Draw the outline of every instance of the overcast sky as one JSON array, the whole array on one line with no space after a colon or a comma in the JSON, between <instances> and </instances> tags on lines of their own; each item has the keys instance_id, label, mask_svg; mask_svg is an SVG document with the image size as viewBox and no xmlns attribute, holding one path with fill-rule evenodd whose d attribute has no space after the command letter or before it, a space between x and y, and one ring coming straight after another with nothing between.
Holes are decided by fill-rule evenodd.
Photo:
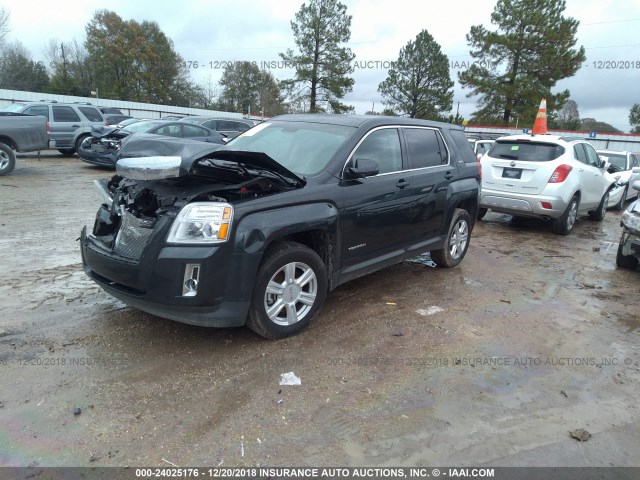
<instances>
[{"instance_id":1,"label":"overcast sky","mask_svg":"<svg viewBox=\"0 0 640 480\"><path fill-rule=\"evenodd\" d=\"M3 0L2 4L11 14L9 40L20 40L32 53L35 60L45 60L45 46L51 38L60 41L83 40L86 26L96 9L110 9L125 19L156 21L165 34L173 40L176 51L192 66L190 72L194 81L219 80L225 63L235 61L274 62L272 71L277 79L291 78L292 72L278 64L278 53L295 47L290 22L302 4L302 0L234 0L195 0L142 2L118 0L59 0L53 3L31 0ZM417 0L343 0L353 18L350 47L356 55L355 85L353 91L345 99L360 115L373 108L378 112L384 108L376 88L387 76L388 62L396 59L400 49L423 29L429 30L451 62L451 77L455 81L454 110L460 101L460 113L467 118L475 108L475 101L457 84L457 71L463 69L471 60L465 37L472 25L483 24L491 29L490 16L496 0L432 2ZM566 14L579 20L578 43L586 48L587 60L575 77L559 82L555 91L567 88L578 105L581 117L593 117L611 124L624 131L629 131L628 118L630 106L640 102L640 2L636 0L567 0Z\"/></svg>"}]
</instances>

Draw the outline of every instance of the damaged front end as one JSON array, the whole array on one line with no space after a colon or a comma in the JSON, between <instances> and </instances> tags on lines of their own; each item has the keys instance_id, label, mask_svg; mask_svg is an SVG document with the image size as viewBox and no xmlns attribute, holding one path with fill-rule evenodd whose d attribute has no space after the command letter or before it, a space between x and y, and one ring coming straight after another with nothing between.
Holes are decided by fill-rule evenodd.
<instances>
[{"instance_id":1,"label":"damaged front end","mask_svg":"<svg viewBox=\"0 0 640 480\"><path fill-rule=\"evenodd\" d=\"M619 267L635 269L640 262L640 199L636 199L621 215L621 225L623 229L619 244L617 255L616 262ZM633 188L640 191L640 180L633 183Z\"/></svg>"},{"instance_id":2,"label":"damaged front end","mask_svg":"<svg viewBox=\"0 0 640 480\"><path fill-rule=\"evenodd\" d=\"M120 159L117 163L118 174L107 180L95 181L94 186L102 202L90 234L84 230L81 237L84 271L109 293L131 305L166 318L202 325L229 326L246 317L247 301L233 302L234 293L228 291L228 279L233 277L233 248L229 241L233 234L234 211L238 205L246 201L303 187L304 181L262 153L221 150L216 146L180 139L151 140L132 136L127 145L129 152L147 156ZM159 151L173 154L169 156L156 156Z\"/></svg>"},{"instance_id":3,"label":"damaged front end","mask_svg":"<svg viewBox=\"0 0 640 480\"><path fill-rule=\"evenodd\" d=\"M103 166L114 167L118 158L118 154L124 139L130 135L130 133L117 127L101 126L92 126L91 136L84 139L77 150L79 156L84 162Z\"/></svg>"}]
</instances>

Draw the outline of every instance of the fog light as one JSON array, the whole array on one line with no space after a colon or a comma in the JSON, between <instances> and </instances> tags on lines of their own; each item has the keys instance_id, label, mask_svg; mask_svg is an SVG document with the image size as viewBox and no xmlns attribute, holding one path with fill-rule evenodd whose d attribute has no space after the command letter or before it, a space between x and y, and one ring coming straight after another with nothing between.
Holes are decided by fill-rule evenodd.
<instances>
[{"instance_id":1,"label":"fog light","mask_svg":"<svg viewBox=\"0 0 640 480\"><path fill-rule=\"evenodd\" d=\"M551 209L553 208L551 203L549 202L541 202L541 204L542 208L547 209Z\"/></svg>"},{"instance_id":2,"label":"fog light","mask_svg":"<svg viewBox=\"0 0 640 480\"><path fill-rule=\"evenodd\" d=\"M187 264L185 267L184 281L183 285L182 296L189 297L195 296L197 293L199 277L200 268L200 264Z\"/></svg>"}]
</instances>

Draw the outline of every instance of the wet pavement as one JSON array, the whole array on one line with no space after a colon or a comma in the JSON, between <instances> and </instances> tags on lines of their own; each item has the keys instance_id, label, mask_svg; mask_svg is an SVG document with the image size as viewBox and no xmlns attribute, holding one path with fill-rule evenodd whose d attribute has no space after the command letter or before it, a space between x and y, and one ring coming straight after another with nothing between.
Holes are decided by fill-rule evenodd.
<instances>
[{"instance_id":1,"label":"wet pavement","mask_svg":"<svg viewBox=\"0 0 640 480\"><path fill-rule=\"evenodd\" d=\"M101 291L82 273L77 240L83 224L92 225L99 201L92 189L92 179L109 176L111 172L48 152L39 158L20 156L13 174L0 179L0 465L81 466L190 466L427 466L506 465L639 466L640 320L637 297L640 273L615 268L620 213L609 211L603 224L582 219L567 238L551 233L549 225L539 221L513 221L509 216L490 213L475 228L467 257L457 269L445 270L411 262L395 266L341 286L329 295L323 311L302 334L280 341L266 341L245 328L217 330L179 324L132 309ZM293 371L301 380L300 386L280 386L280 374ZM593 436L586 442L576 441L568 432L583 428Z\"/></svg>"}]
</instances>

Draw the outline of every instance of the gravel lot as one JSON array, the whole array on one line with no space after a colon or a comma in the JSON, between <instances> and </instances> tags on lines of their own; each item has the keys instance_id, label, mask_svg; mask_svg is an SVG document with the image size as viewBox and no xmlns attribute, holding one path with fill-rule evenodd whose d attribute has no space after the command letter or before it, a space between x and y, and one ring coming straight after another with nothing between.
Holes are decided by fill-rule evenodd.
<instances>
[{"instance_id":1,"label":"gravel lot","mask_svg":"<svg viewBox=\"0 0 640 480\"><path fill-rule=\"evenodd\" d=\"M281 341L265 341L246 329L214 330L179 324L134 310L101 292L82 272L77 238L84 223L91 225L99 203L90 183L111 173L47 151L41 157L19 156L15 173L0 178L0 465L80 466L189 465L212 466L450 466L483 465L640 466L639 354L640 316L637 297L640 273L616 269L615 256L620 230L618 212L608 212L603 224L582 219L568 238L554 235L545 223L489 213L475 228L469 251L461 266L450 271L407 262L349 283L330 294L321 314L304 333ZM301 378L301 386L279 386L280 374L292 371ZM592 436L585 443L573 439L568 432L585 428Z\"/></svg>"}]
</instances>

